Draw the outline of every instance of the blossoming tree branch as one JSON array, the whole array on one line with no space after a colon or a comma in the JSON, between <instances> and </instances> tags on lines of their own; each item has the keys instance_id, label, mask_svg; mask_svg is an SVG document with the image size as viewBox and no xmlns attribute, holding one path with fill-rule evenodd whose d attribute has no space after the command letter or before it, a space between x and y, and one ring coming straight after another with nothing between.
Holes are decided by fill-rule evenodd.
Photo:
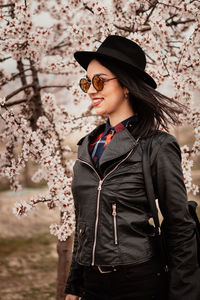
<instances>
[{"instance_id":1,"label":"blossoming tree branch","mask_svg":"<svg viewBox=\"0 0 200 300\"><path fill-rule=\"evenodd\" d=\"M40 202L47 203L49 208L59 207L62 219L61 224L51 224L50 229L51 233L57 236L59 240L64 241L71 235L74 229L74 217L71 190L72 169L73 161L65 159L65 154L73 151L66 143L69 134L81 130L84 135L103 120L96 116L85 96L79 91L78 80L83 72L74 59L72 54L77 50L96 50L102 41L110 34L119 34L139 43L148 54L147 59L147 70L155 79L159 88L167 79L173 87L170 95L188 107L188 111L179 116L183 125L188 124L193 128L194 136L194 143L190 148L185 144L182 148L182 163L187 191L196 194L199 187L192 182L191 171L194 157L200 154L200 113L192 104L192 98L194 91L198 88L200 59L200 1L184 0L164 0L134 1L124 0L68 1L56 0L52 1L40 0L31 1L11 0L0 0L0 113L2 128L0 134L1 143L5 145L5 150L0 153L0 176L9 178L11 190L17 191L22 188L19 178L28 161L33 161L38 164L38 169L31 179L35 182L45 180L48 186L48 192L33 196L28 203L24 202L15 203L14 212L18 217L29 214ZM83 102L86 110L77 114L71 112L67 106L70 102L78 113ZM49 17L50 25L39 25L42 16ZM14 65L15 72L8 71L8 64Z\"/></svg>"}]
</instances>

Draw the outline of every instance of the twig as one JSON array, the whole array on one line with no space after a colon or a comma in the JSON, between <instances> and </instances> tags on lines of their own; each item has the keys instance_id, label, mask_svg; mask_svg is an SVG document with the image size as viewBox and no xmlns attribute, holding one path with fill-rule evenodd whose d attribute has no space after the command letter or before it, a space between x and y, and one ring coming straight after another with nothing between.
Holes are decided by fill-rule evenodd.
<instances>
[{"instance_id":1,"label":"twig","mask_svg":"<svg viewBox=\"0 0 200 300\"><path fill-rule=\"evenodd\" d=\"M7 57L0 59L0 62L3 62L8 59L13 58L10 56L8 57Z\"/></svg>"},{"instance_id":2,"label":"twig","mask_svg":"<svg viewBox=\"0 0 200 300\"><path fill-rule=\"evenodd\" d=\"M48 52L52 52L50 51L61 48L67 46L69 46L69 43L64 43L63 41L61 42L57 45L50 49L49 50Z\"/></svg>"},{"instance_id":3,"label":"twig","mask_svg":"<svg viewBox=\"0 0 200 300\"><path fill-rule=\"evenodd\" d=\"M65 85L54 85L56 86L52 85L47 85L45 86L41 86L40 85L39 90L47 88L67 88L67 86Z\"/></svg>"},{"instance_id":4,"label":"twig","mask_svg":"<svg viewBox=\"0 0 200 300\"><path fill-rule=\"evenodd\" d=\"M147 17L144 23L144 25L146 25L153 12L155 9L158 2L157 0L154 5L153 3L153 7L152 7L150 12Z\"/></svg>"},{"instance_id":5,"label":"twig","mask_svg":"<svg viewBox=\"0 0 200 300\"><path fill-rule=\"evenodd\" d=\"M42 200L35 200L34 203L35 204L46 202L51 202L53 200L51 199L46 199Z\"/></svg>"},{"instance_id":6,"label":"twig","mask_svg":"<svg viewBox=\"0 0 200 300\"><path fill-rule=\"evenodd\" d=\"M166 64L164 60L166 57L162 59L163 64L167 72L167 75L165 77L169 76L170 74Z\"/></svg>"},{"instance_id":7,"label":"twig","mask_svg":"<svg viewBox=\"0 0 200 300\"><path fill-rule=\"evenodd\" d=\"M15 101L10 103L6 103L6 105L4 106L8 107L19 104L26 102L27 102L27 99L19 99L21 100L17 100Z\"/></svg>"},{"instance_id":8,"label":"twig","mask_svg":"<svg viewBox=\"0 0 200 300\"><path fill-rule=\"evenodd\" d=\"M17 77L21 75L27 71L28 71L32 70L30 69L31 68L27 69L15 74L9 78L10 79L6 81L1 84L0 86L2 86L8 83L13 80ZM25 75L27 77L31 75Z\"/></svg>"},{"instance_id":9,"label":"twig","mask_svg":"<svg viewBox=\"0 0 200 300\"><path fill-rule=\"evenodd\" d=\"M165 21L166 21L166 23L170 20L172 20L175 16L176 18L177 14L172 14L172 15L168 17Z\"/></svg>"},{"instance_id":10,"label":"twig","mask_svg":"<svg viewBox=\"0 0 200 300\"><path fill-rule=\"evenodd\" d=\"M23 59L19 59L17 62L17 68L21 74L20 79L22 86L26 86L28 84L26 76L24 70L24 66L22 60ZM24 92L27 98L29 96L31 92L30 89L25 89Z\"/></svg>"},{"instance_id":11,"label":"twig","mask_svg":"<svg viewBox=\"0 0 200 300\"><path fill-rule=\"evenodd\" d=\"M165 3L161 2L158 1L158 4L160 4L164 6L171 7L175 7L173 8L179 9L179 7Z\"/></svg>"},{"instance_id":12,"label":"twig","mask_svg":"<svg viewBox=\"0 0 200 300\"><path fill-rule=\"evenodd\" d=\"M122 30L129 32L134 32L132 28L128 27L124 26L126 27L119 26L115 24L114 25L117 29Z\"/></svg>"},{"instance_id":13,"label":"twig","mask_svg":"<svg viewBox=\"0 0 200 300\"><path fill-rule=\"evenodd\" d=\"M14 7L16 5L13 3L8 4L0 5L0 8L10 7Z\"/></svg>"},{"instance_id":14,"label":"twig","mask_svg":"<svg viewBox=\"0 0 200 300\"><path fill-rule=\"evenodd\" d=\"M150 56L146 53L146 55L152 62L153 63L157 62Z\"/></svg>"},{"instance_id":15,"label":"twig","mask_svg":"<svg viewBox=\"0 0 200 300\"><path fill-rule=\"evenodd\" d=\"M25 90L26 89L30 87L33 87L33 84L30 84L23 86L20 88L11 93L7 96L6 95L6 100L8 100L20 92Z\"/></svg>"},{"instance_id":16,"label":"twig","mask_svg":"<svg viewBox=\"0 0 200 300\"><path fill-rule=\"evenodd\" d=\"M83 5L85 9L89 10L90 12L94 14L93 10L91 8L84 4L85 5Z\"/></svg>"},{"instance_id":17,"label":"twig","mask_svg":"<svg viewBox=\"0 0 200 300\"><path fill-rule=\"evenodd\" d=\"M146 28L142 28L138 30L138 29L134 31L133 28L127 27L122 27L115 24L113 25L118 29L123 30L129 32L143 32L151 30L151 27L150 26L146 26Z\"/></svg>"},{"instance_id":18,"label":"twig","mask_svg":"<svg viewBox=\"0 0 200 300\"><path fill-rule=\"evenodd\" d=\"M188 23L193 22L196 20L194 19L187 19L189 20L181 21L171 21L170 23L166 23L166 26L176 26L180 24L184 24Z\"/></svg>"}]
</instances>

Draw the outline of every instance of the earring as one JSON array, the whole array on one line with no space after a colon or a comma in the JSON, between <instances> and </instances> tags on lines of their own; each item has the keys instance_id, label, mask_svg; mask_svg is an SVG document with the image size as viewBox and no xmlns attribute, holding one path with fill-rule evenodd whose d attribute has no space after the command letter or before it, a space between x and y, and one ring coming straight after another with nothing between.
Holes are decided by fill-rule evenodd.
<instances>
[{"instance_id":1,"label":"earring","mask_svg":"<svg viewBox=\"0 0 200 300\"><path fill-rule=\"evenodd\" d=\"M125 98L128 98L128 93L126 93L125 96Z\"/></svg>"}]
</instances>

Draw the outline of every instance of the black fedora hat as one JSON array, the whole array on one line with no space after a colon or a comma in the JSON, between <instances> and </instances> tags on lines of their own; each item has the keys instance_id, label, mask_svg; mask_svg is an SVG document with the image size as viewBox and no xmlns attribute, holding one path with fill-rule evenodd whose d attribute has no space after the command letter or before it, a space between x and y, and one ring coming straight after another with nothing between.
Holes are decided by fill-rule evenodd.
<instances>
[{"instance_id":1,"label":"black fedora hat","mask_svg":"<svg viewBox=\"0 0 200 300\"><path fill-rule=\"evenodd\" d=\"M74 57L79 64L86 70L87 70L88 65L92 59L105 58L110 58L113 62L113 60L126 67L128 71L133 71L135 75L139 77L145 82L152 87L155 88L158 86L151 76L145 72L146 60L145 54L141 47L136 43L124 37L116 35L110 35L105 39L97 50L98 51L78 51L74 53Z\"/></svg>"}]
</instances>

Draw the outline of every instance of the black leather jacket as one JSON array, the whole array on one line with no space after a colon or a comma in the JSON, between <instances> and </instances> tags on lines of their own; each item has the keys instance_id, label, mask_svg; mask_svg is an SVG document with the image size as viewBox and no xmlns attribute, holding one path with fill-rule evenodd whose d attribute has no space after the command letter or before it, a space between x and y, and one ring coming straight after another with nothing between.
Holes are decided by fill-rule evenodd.
<instances>
[{"instance_id":1,"label":"black leather jacket","mask_svg":"<svg viewBox=\"0 0 200 300\"><path fill-rule=\"evenodd\" d=\"M142 166L142 153L144 145L148 141L148 137L136 141L128 127L124 130L117 133L104 151L100 159L98 168L95 168L88 150L91 138L103 130L105 124L102 124L78 142L78 158L75 163L73 171L72 191L74 199L76 216L76 228L72 263L70 275L67 282L66 293L81 295L82 279L82 266L99 265L117 265L138 264L148 260L155 255L154 242L154 228L149 222L151 214L145 191ZM190 291L197 288L197 280L200 280L200 271L197 266L196 242L194 236L195 226L187 210L187 196L182 174L180 149L175 137L165 132L157 131L153 139L150 159L155 189L161 211L165 220L167 231L167 241L170 260L171 276L171 285L169 299L194 300L200 300L195 295L192 299ZM200 297L200 290L196 294Z\"/></svg>"}]
</instances>

